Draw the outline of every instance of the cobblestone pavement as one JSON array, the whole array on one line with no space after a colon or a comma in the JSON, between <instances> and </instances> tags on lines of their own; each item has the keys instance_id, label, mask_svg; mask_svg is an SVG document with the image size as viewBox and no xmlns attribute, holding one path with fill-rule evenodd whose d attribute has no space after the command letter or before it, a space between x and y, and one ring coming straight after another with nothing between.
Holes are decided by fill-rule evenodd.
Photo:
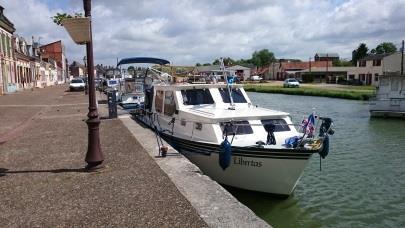
<instances>
[{"instance_id":1,"label":"cobblestone pavement","mask_svg":"<svg viewBox=\"0 0 405 228\"><path fill-rule=\"evenodd\" d=\"M102 149L106 159L105 168L93 173L83 172L84 160L87 147L87 127L85 123L87 108L87 97L82 93L65 92L65 87L60 86L3 96L0 97L0 227L168 227L207 227L206 223L200 218L195 210L148 154L144 150L126 128L120 120L103 120L100 126L100 133Z\"/></svg>"}]
</instances>

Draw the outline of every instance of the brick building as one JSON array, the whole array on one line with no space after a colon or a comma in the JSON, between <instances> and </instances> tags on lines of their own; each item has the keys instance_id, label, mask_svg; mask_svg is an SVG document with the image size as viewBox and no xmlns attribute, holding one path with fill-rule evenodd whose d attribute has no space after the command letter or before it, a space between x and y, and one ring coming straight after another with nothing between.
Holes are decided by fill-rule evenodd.
<instances>
[{"instance_id":1,"label":"brick building","mask_svg":"<svg viewBox=\"0 0 405 228\"><path fill-rule=\"evenodd\" d=\"M60 83L65 83L68 76L68 70L67 63L65 55L65 48L63 45L61 40L57 41L55 41L55 42L40 46L40 50L42 58L43 61L47 61L48 63L51 59L56 62L57 70L56 68L57 74L57 82Z\"/></svg>"}]
</instances>

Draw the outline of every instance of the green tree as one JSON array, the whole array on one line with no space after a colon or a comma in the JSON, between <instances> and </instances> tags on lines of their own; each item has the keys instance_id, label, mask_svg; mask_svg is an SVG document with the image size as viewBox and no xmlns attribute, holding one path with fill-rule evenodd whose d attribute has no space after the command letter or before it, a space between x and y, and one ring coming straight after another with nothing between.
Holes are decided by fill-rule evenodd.
<instances>
[{"instance_id":1,"label":"green tree","mask_svg":"<svg viewBox=\"0 0 405 228\"><path fill-rule=\"evenodd\" d=\"M203 66L210 66L212 64L208 63L204 63Z\"/></svg>"},{"instance_id":2,"label":"green tree","mask_svg":"<svg viewBox=\"0 0 405 228\"><path fill-rule=\"evenodd\" d=\"M353 66L352 62L351 61L343 60L334 60L332 64L334 64L332 65L338 67L349 66Z\"/></svg>"},{"instance_id":3,"label":"green tree","mask_svg":"<svg viewBox=\"0 0 405 228\"><path fill-rule=\"evenodd\" d=\"M391 42L382 42L384 43L380 43L376 48L371 50L371 53L376 54L391 54L396 52L397 51L397 47Z\"/></svg>"},{"instance_id":4,"label":"green tree","mask_svg":"<svg viewBox=\"0 0 405 228\"><path fill-rule=\"evenodd\" d=\"M353 50L352 55L352 64L355 65L356 65L358 60L363 58L367 56L368 52L369 49L365 43L361 43L358 47L357 49Z\"/></svg>"},{"instance_id":5,"label":"green tree","mask_svg":"<svg viewBox=\"0 0 405 228\"><path fill-rule=\"evenodd\" d=\"M229 57L225 57L224 59L223 57L224 64L225 66L234 65L236 61ZM211 64L214 65L220 65L220 59L215 59L213 63Z\"/></svg>"},{"instance_id":6,"label":"green tree","mask_svg":"<svg viewBox=\"0 0 405 228\"><path fill-rule=\"evenodd\" d=\"M234 65L235 64L235 60L231 59L233 58L228 57L226 58L224 58L224 65L227 66Z\"/></svg>"},{"instance_id":7,"label":"green tree","mask_svg":"<svg viewBox=\"0 0 405 228\"><path fill-rule=\"evenodd\" d=\"M244 65L251 64L251 59L246 59L248 60L242 59L235 61L235 64L238 65L242 65L243 66Z\"/></svg>"},{"instance_id":8,"label":"green tree","mask_svg":"<svg viewBox=\"0 0 405 228\"><path fill-rule=\"evenodd\" d=\"M262 66L268 65L272 62L276 61L275 60L274 54L267 49L263 49L259 51L255 51L252 55L251 62L255 65L259 67L264 67Z\"/></svg>"},{"instance_id":9,"label":"green tree","mask_svg":"<svg viewBox=\"0 0 405 228\"><path fill-rule=\"evenodd\" d=\"M196 65L197 67L202 65L200 63L196 63L195 67Z\"/></svg>"}]
</instances>

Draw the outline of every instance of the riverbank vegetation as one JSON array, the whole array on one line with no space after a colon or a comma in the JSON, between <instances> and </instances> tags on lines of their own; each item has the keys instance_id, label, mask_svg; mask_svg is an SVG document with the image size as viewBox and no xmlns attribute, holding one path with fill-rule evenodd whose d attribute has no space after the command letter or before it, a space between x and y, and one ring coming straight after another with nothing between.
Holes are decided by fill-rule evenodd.
<instances>
[{"instance_id":1,"label":"riverbank vegetation","mask_svg":"<svg viewBox=\"0 0 405 228\"><path fill-rule=\"evenodd\" d=\"M285 88L279 84L248 84L244 86L245 90L250 92L271 93L277 93L295 95L313 96L317 96L337 98L357 100L369 100L375 93L375 86L330 86L332 85L323 86L319 84L301 84L301 87L297 88Z\"/></svg>"}]
</instances>

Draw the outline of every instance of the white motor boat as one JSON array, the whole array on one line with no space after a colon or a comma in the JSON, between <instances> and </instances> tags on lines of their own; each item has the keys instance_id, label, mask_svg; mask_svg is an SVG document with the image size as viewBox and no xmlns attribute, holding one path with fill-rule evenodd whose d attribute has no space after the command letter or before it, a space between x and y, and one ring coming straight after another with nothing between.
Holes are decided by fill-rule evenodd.
<instances>
[{"instance_id":1,"label":"white motor boat","mask_svg":"<svg viewBox=\"0 0 405 228\"><path fill-rule=\"evenodd\" d=\"M304 132L298 132L288 113L254 106L241 85L217 84L186 84L154 83L150 79L146 87L144 109L137 111L136 119L150 127L155 131L157 136L164 139L187 158L201 169L203 173L222 184L244 189L288 196L292 193L300 178L309 160L313 154L320 153L323 157L327 156L329 145L329 135L334 133L331 128L333 124L330 118L315 117L312 113L302 127ZM319 136L314 136L315 121L319 121L320 125ZM164 151L160 151L163 156Z\"/></svg>"},{"instance_id":2,"label":"white motor boat","mask_svg":"<svg viewBox=\"0 0 405 228\"><path fill-rule=\"evenodd\" d=\"M123 84L123 88L120 94L119 100L119 104L125 109L133 109L140 108L142 107L144 102L143 83L144 78L125 78Z\"/></svg>"},{"instance_id":3,"label":"white motor boat","mask_svg":"<svg viewBox=\"0 0 405 228\"><path fill-rule=\"evenodd\" d=\"M390 117L401 118L405 119L405 78L403 75L392 73L394 74L387 74L379 77L379 83L376 92L376 96L370 100L370 113L371 117Z\"/></svg>"},{"instance_id":4,"label":"white motor boat","mask_svg":"<svg viewBox=\"0 0 405 228\"><path fill-rule=\"evenodd\" d=\"M144 101L144 90L143 86L146 75L151 74L155 74L160 72L152 68L147 68L145 75L136 75L136 77L124 77L121 81L118 87L120 91L117 97L117 100L121 106L125 109L138 109L143 107ZM129 64L156 64L163 65L171 63L166 60L148 57L132 57L130 58L124 58L119 61L117 65L117 69L119 67L122 76L126 73L121 72L121 66Z\"/></svg>"}]
</instances>

